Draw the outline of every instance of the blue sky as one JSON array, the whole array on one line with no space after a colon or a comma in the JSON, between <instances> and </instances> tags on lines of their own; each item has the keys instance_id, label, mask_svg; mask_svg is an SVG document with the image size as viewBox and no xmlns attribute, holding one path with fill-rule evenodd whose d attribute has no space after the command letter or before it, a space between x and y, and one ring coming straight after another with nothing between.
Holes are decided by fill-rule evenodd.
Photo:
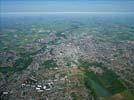
<instances>
[{"instance_id":1,"label":"blue sky","mask_svg":"<svg viewBox=\"0 0 134 100\"><path fill-rule=\"evenodd\" d=\"M1 13L5 13L22 12L134 12L134 0L0 0L0 11Z\"/></svg>"}]
</instances>

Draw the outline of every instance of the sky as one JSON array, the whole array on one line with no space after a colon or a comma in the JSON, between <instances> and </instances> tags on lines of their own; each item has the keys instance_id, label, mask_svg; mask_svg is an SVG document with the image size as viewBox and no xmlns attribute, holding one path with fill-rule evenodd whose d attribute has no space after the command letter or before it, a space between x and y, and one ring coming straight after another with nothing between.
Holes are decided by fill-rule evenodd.
<instances>
[{"instance_id":1,"label":"sky","mask_svg":"<svg viewBox=\"0 0 134 100\"><path fill-rule=\"evenodd\" d=\"M21 13L28 12L26 13L33 12L134 12L134 0L0 0L0 13L15 13L17 12Z\"/></svg>"}]
</instances>

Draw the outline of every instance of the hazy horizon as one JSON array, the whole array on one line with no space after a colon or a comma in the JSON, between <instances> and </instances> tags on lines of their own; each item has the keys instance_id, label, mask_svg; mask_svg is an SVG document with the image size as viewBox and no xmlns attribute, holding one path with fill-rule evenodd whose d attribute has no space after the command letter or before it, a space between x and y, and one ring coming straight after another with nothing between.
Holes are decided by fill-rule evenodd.
<instances>
[{"instance_id":1,"label":"hazy horizon","mask_svg":"<svg viewBox=\"0 0 134 100\"><path fill-rule=\"evenodd\" d=\"M1 0L0 2L1 9L1 13L8 13L6 14L13 13L58 13L78 13L105 13L133 13L134 11L134 6L133 8L134 2L133 0L73 0L75 1L69 0L37 0L39 1L33 0L22 0L24 1L18 0L12 0L14 1L8 0Z\"/></svg>"}]
</instances>

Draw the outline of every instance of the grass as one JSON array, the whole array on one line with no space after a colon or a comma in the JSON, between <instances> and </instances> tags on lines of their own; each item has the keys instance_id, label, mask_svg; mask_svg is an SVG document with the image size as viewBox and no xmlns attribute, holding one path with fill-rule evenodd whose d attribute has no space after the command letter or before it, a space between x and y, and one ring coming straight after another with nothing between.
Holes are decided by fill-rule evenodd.
<instances>
[{"instance_id":1,"label":"grass","mask_svg":"<svg viewBox=\"0 0 134 100\"><path fill-rule=\"evenodd\" d=\"M132 95L128 90L124 90L126 91L121 92L121 94L124 98L126 100L134 100L134 95Z\"/></svg>"},{"instance_id":2,"label":"grass","mask_svg":"<svg viewBox=\"0 0 134 100\"><path fill-rule=\"evenodd\" d=\"M91 95L93 95L96 99L96 97L100 98L98 97L110 97L110 96L115 94L118 93L122 92L123 91L127 89L123 86L122 81L119 80L117 75L111 70L108 70L104 64L100 62L89 62L84 60L84 61L80 59L79 61L80 63L79 62L79 67L81 67L85 69L84 71L85 75L84 73L85 76L84 81L85 81L85 85L87 88L88 89L89 89ZM91 66L100 67L104 72L104 73L100 75L98 74L96 74L93 72L88 71L87 69L91 67Z\"/></svg>"},{"instance_id":3,"label":"grass","mask_svg":"<svg viewBox=\"0 0 134 100\"><path fill-rule=\"evenodd\" d=\"M90 92L91 90L91 95L95 96L93 97L97 97L101 96L102 97L111 96L111 94L103 85L99 79L96 75L92 73L87 71L86 73L85 71L85 77L84 82L85 80L85 85L89 90Z\"/></svg>"},{"instance_id":4,"label":"grass","mask_svg":"<svg viewBox=\"0 0 134 100\"><path fill-rule=\"evenodd\" d=\"M72 92L71 94L72 100L83 100L83 97L82 96L77 94L77 93Z\"/></svg>"},{"instance_id":5,"label":"grass","mask_svg":"<svg viewBox=\"0 0 134 100\"><path fill-rule=\"evenodd\" d=\"M103 63L99 62L90 62L85 60L79 59L78 62L79 60L79 65L77 66L87 68L91 66L102 67L103 65Z\"/></svg>"},{"instance_id":6,"label":"grass","mask_svg":"<svg viewBox=\"0 0 134 100\"><path fill-rule=\"evenodd\" d=\"M17 59L14 64L13 66L1 67L0 68L0 72L6 73L9 72L14 72L21 71L27 68L32 62L33 61L31 57L30 58L30 54L29 56L27 53L22 56L20 57L22 58Z\"/></svg>"},{"instance_id":7,"label":"grass","mask_svg":"<svg viewBox=\"0 0 134 100\"><path fill-rule=\"evenodd\" d=\"M44 64L45 68L50 68L57 67L57 66L56 62L52 59L50 60L48 60L44 61L43 66Z\"/></svg>"}]
</instances>

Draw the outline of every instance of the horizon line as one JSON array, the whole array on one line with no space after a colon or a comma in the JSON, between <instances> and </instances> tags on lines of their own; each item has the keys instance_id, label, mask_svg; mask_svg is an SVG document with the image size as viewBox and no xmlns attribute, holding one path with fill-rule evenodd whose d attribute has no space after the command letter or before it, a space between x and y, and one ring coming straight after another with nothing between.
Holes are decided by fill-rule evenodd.
<instances>
[{"instance_id":1,"label":"horizon line","mask_svg":"<svg viewBox=\"0 0 134 100\"><path fill-rule=\"evenodd\" d=\"M134 12L1 12L0 15L5 15L10 14L8 15L14 14L12 15L17 14L17 15L20 14L29 14L27 15L32 14L134 14Z\"/></svg>"}]
</instances>

